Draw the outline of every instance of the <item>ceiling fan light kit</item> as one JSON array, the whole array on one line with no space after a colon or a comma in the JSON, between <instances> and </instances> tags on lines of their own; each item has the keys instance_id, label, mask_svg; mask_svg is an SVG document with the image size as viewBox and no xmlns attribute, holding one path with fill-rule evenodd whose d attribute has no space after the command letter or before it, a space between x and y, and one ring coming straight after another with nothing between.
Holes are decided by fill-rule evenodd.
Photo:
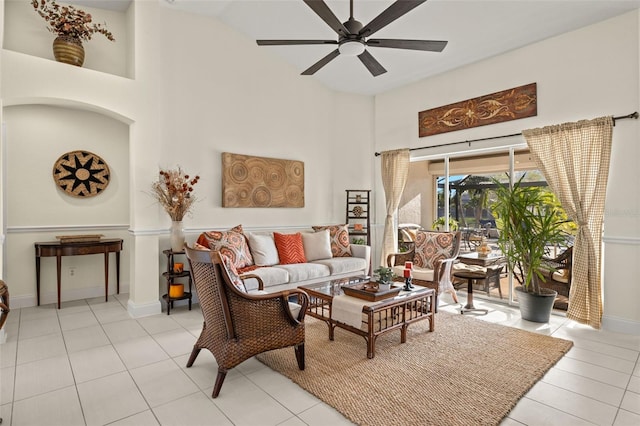
<instances>
[{"instance_id":1,"label":"ceiling fan light kit","mask_svg":"<svg viewBox=\"0 0 640 426\"><path fill-rule=\"evenodd\" d=\"M340 44L338 49L340 54L347 56L358 56L365 51L365 45L362 41L354 40L349 40L351 41L346 41Z\"/></svg>"},{"instance_id":2,"label":"ceiling fan light kit","mask_svg":"<svg viewBox=\"0 0 640 426\"><path fill-rule=\"evenodd\" d=\"M379 47L437 52L441 52L446 47L447 41L388 39L369 39L373 34L426 1L427 0L397 0L365 26L353 18L353 0L350 0L350 18L342 24L323 0L303 0L315 13L337 33L339 40L256 40L259 46L290 45L338 44L337 48L304 71L301 75L312 75L339 55L352 56L357 56L374 77L387 72L384 68L368 51L365 47Z\"/></svg>"}]
</instances>

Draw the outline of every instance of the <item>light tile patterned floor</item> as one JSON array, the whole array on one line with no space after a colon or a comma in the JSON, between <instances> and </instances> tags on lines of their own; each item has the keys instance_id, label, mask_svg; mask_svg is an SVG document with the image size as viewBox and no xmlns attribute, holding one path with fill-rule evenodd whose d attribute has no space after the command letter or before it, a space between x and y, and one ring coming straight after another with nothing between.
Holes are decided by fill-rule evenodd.
<instances>
[{"instance_id":1,"label":"light tile patterned floor","mask_svg":"<svg viewBox=\"0 0 640 426\"><path fill-rule=\"evenodd\" d=\"M104 302L101 298L64 303L60 311L52 305L12 310L6 325L7 343L0 345L0 413L4 425L217 425L336 425L351 424L341 414L252 358L229 373L220 396L214 400L210 397L216 373L216 362L208 351L203 351L191 369L184 367L203 322L197 304L192 311L180 305L169 316L163 314L136 320L129 317L126 310L128 295L122 294ZM560 316L553 316L549 324L536 324L522 320L517 309L476 299L476 305L489 308L490 312L479 319L573 340L575 345L514 408L502 425L640 425L640 337L595 330L579 325ZM441 311L458 312L458 305L448 305L444 296ZM452 401L453 408L464 401Z\"/></svg>"}]
</instances>

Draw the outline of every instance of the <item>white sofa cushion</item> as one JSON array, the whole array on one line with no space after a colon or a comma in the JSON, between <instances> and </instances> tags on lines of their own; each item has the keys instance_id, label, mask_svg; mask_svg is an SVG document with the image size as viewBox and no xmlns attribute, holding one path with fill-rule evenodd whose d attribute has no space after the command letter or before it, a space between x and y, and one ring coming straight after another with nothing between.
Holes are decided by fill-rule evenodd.
<instances>
[{"instance_id":1,"label":"white sofa cushion","mask_svg":"<svg viewBox=\"0 0 640 426\"><path fill-rule=\"evenodd\" d=\"M264 235L253 233L247 233L246 235L249 243L249 247L254 260L254 264L260 266L269 266L279 264L279 259L277 250L273 236L273 234L268 234Z\"/></svg>"},{"instance_id":2,"label":"white sofa cushion","mask_svg":"<svg viewBox=\"0 0 640 426\"><path fill-rule=\"evenodd\" d=\"M287 270L280 267L271 267L260 267L249 272L246 274L253 274L258 276L262 279L265 288L276 285L285 284L290 283L289 274ZM248 279L243 281L248 291L250 291L257 288L257 284L256 280Z\"/></svg>"},{"instance_id":3,"label":"white sofa cushion","mask_svg":"<svg viewBox=\"0 0 640 426\"><path fill-rule=\"evenodd\" d=\"M330 240L329 229L324 230L312 233L302 233L302 239L304 248L305 256L308 262L320 259L327 259L332 257L331 244Z\"/></svg>"},{"instance_id":4,"label":"white sofa cushion","mask_svg":"<svg viewBox=\"0 0 640 426\"><path fill-rule=\"evenodd\" d=\"M282 269L287 271L289 276L289 282L292 283L323 277L328 277L330 274L330 270L328 266L314 263L300 263L298 264L294 264L278 265L270 268L277 269ZM264 287L267 287L266 282Z\"/></svg>"},{"instance_id":5,"label":"white sofa cushion","mask_svg":"<svg viewBox=\"0 0 640 426\"><path fill-rule=\"evenodd\" d=\"M336 258L332 258L316 260L311 263L315 263L325 265L329 268L332 275L353 272L362 271L367 269L368 265L364 259L356 257L340 257Z\"/></svg>"}]
</instances>

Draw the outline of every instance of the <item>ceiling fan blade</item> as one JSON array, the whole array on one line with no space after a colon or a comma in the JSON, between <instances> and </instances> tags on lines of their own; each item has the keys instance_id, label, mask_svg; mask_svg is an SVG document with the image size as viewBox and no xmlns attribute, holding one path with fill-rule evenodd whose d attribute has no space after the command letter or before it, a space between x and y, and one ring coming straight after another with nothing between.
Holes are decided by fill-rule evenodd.
<instances>
[{"instance_id":1,"label":"ceiling fan blade","mask_svg":"<svg viewBox=\"0 0 640 426\"><path fill-rule=\"evenodd\" d=\"M326 3L322 0L303 0L315 13L335 31L338 35L343 36L349 35L349 32L329 8Z\"/></svg>"},{"instance_id":2,"label":"ceiling fan blade","mask_svg":"<svg viewBox=\"0 0 640 426\"><path fill-rule=\"evenodd\" d=\"M323 67L332 60L339 55L339 51L340 50L336 49L330 53L300 74L303 75L312 75Z\"/></svg>"},{"instance_id":3,"label":"ceiling fan blade","mask_svg":"<svg viewBox=\"0 0 640 426\"><path fill-rule=\"evenodd\" d=\"M361 29L358 35L364 37L368 37L418 6L428 0L397 0L370 22Z\"/></svg>"},{"instance_id":4,"label":"ceiling fan blade","mask_svg":"<svg viewBox=\"0 0 640 426\"><path fill-rule=\"evenodd\" d=\"M385 68L367 51L365 50L362 54L358 55L358 57L371 73L375 77L379 75L387 72Z\"/></svg>"},{"instance_id":5,"label":"ceiling fan blade","mask_svg":"<svg viewBox=\"0 0 640 426\"><path fill-rule=\"evenodd\" d=\"M425 51L441 52L446 46L448 42L446 41L420 40L389 39L368 39L366 42L367 46L372 47L379 47L390 48L405 49Z\"/></svg>"},{"instance_id":6,"label":"ceiling fan blade","mask_svg":"<svg viewBox=\"0 0 640 426\"><path fill-rule=\"evenodd\" d=\"M286 45L306 45L327 44L338 44L338 42L334 40L256 40L257 44L261 46Z\"/></svg>"}]
</instances>

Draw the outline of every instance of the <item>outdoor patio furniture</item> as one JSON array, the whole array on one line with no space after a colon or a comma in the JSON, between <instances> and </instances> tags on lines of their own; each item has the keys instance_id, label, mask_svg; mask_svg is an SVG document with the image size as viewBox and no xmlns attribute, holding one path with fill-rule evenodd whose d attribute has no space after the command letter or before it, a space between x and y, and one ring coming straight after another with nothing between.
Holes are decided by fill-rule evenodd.
<instances>
[{"instance_id":1,"label":"outdoor patio furniture","mask_svg":"<svg viewBox=\"0 0 640 426\"><path fill-rule=\"evenodd\" d=\"M568 300L572 276L572 265L573 247L571 246L554 258L544 258L545 264L545 269L541 270L543 277L540 281L540 286L557 291L558 295L554 304L554 308L558 309L567 310L568 306Z\"/></svg>"},{"instance_id":2,"label":"outdoor patio furniture","mask_svg":"<svg viewBox=\"0 0 640 426\"><path fill-rule=\"evenodd\" d=\"M218 251L196 250L185 246L185 252L190 264L190 268L204 319L203 329L194 346L186 367L191 367L202 348L208 349L215 357L218 367L218 372L212 395L213 399L217 397L223 384L227 371L253 356L266 351L290 346L294 346L298 367L303 371L305 367L304 347L305 339L305 329L303 320L307 310L309 299L305 292L297 289L261 294L248 294L241 291L233 283ZM296 296L300 310L295 317L289 307L289 299Z\"/></svg>"},{"instance_id":3,"label":"outdoor patio furniture","mask_svg":"<svg viewBox=\"0 0 640 426\"><path fill-rule=\"evenodd\" d=\"M452 295L454 302L458 303L457 295L452 284L452 266L455 262L459 254L461 242L461 231L446 232L419 230L416 233L416 241L408 251L401 253L394 253L387 256L387 265L393 268L395 276L394 281L404 281L403 274L405 267L405 262L413 262L412 280L414 284L435 289L435 306L437 311L439 293L448 292Z\"/></svg>"}]
</instances>

